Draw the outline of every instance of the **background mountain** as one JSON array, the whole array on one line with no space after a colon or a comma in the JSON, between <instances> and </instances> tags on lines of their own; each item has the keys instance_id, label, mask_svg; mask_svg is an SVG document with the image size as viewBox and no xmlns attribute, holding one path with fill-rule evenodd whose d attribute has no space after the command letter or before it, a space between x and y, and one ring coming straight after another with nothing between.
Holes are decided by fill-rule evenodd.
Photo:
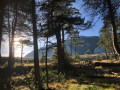
<instances>
[{"instance_id":1,"label":"background mountain","mask_svg":"<svg viewBox=\"0 0 120 90\"><path fill-rule=\"evenodd\" d=\"M104 49L103 48L98 46L97 44L99 41L99 37L97 36L93 36L89 37L85 36L81 36L80 38L80 42L83 41L84 41L84 46L78 46L77 49L77 54L82 55L84 55L85 52L88 51L92 54L95 54L104 53ZM71 42L68 41L70 40L65 40L65 48L70 55L71 52ZM51 49L48 51L48 57L51 57L53 54L53 50L54 52L55 47ZM39 57L41 57L42 50L44 53L45 51L45 47L43 47L39 49ZM34 51L33 51L29 53L24 57L33 57L34 53ZM75 52L74 48L75 50L74 46L75 47L73 43L72 44L72 55L76 54L75 53Z\"/></svg>"}]
</instances>

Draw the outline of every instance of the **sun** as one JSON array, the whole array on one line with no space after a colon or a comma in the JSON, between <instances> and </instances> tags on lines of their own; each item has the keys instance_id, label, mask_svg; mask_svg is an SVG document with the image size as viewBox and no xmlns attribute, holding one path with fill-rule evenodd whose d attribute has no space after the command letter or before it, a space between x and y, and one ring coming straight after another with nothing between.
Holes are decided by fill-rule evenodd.
<instances>
[{"instance_id":1,"label":"sun","mask_svg":"<svg viewBox=\"0 0 120 90\"><path fill-rule=\"evenodd\" d=\"M19 43L20 38L15 38L14 41L14 48L15 52L14 50L15 54L15 57L21 57L21 46L20 41Z\"/></svg>"}]
</instances>

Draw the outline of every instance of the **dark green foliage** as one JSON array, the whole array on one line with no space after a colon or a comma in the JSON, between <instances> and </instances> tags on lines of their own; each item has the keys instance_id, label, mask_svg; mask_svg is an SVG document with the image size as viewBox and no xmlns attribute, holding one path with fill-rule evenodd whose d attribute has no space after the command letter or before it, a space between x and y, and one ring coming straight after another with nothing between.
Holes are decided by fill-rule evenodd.
<instances>
[{"instance_id":1,"label":"dark green foliage","mask_svg":"<svg viewBox=\"0 0 120 90\"><path fill-rule=\"evenodd\" d=\"M87 51L83 54L88 54L88 55L92 53L89 51Z\"/></svg>"},{"instance_id":2,"label":"dark green foliage","mask_svg":"<svg viewBox=\"0 0 120 90\"><path fill-rule=\"evenodd\" d=\"M61 73L58 74L56 70L49 70L48 73L49 83L54 82L58 82L58 78L58 76L60 81L59 82L64 83L65 81L65 79L66 75ZM46 81L46 71L40 70L40 74L42 82L45 83ZM32 77L33 81L35 79L34 76L34 69L32 69L30 73L30 77Z\"/></svg>"},{"instance_id":3,"label":"dark green foliage","mask_svg":"<svg viewBox=\"0 0 120 90\"><path fill-rule=\"evenodd\" d=\"M105 21L107 21L107 24L111 24L112 32L112 37L113 45L114 49L117 54L120 54L120 48L118 42L117 31L117 27L116 26L118 22L119 16L118 17L119 13L118 15L119 11L118 11L120 7L119 2L120 4L120 1L118 0L113 1L115 0L101 0L103 1L98 0L94 1L95 0L84 0L82 1L86 3L83 3L87 6L87 10L88 8L90 12L93 12L91 13L93 17L98 16L104 20Z\"/></svg>"},{"instance_id":4,"label":"dark green foliage","mask_svg":"<svg viewBox=\"0 0 120 90\"><path fill-rule=\"evenodd\" d=\"M59 63L57 62L58 58L57 49L55 48L53 52L53 56L51 57L53 61L54 60L55 60L55 64ZM69 63L73 60L70 55L67 51L66 49L64 53L65 57L65 60Z\"/></svg>"},{"instance_id":5,"label":"dark green foliage","mask_svg":"<svg viewBox=\"0 0 120 90\"><path fill-rule=\"evenodd\" d=\"M97 55L95 59L95 60L100 61L102 60L102 56L98 55Z\"/></svg>"},{"instance_id":6,"label":"dark green foliage","mask_svg":"<svg viewBox=\"0 0 120 90\"><path fill-rule=\"evenodd\" d=\"M41 63L45 62L45 53L43 52L42 51L40 61L38 62L43 62Z\"/></svg>"},{"instance_id":7,"label":"dark green foliage","mask_svg":"<svg viewBox=\"0 0 120 90\"><path fill-rule=\"evenodd\" d=\"M113 49L112 35L111 31L112 32L111 28L110 30L110 25L107 24L107 22L104 22L104 26L102 28L99 32L100 32L100 37L99 35L100 41L99 40L98 45L104 47L105 50L108 51L112 51Z\"/></svg>"},{"instance_id":8,"label":"dark green foliage","mask_svg":"<svg viewBox=\"0 0 120 90\"><path fill-rule=\"evenodd\" d=\"M75 60L72 62L79 62L80 60L80 56L77 54L75 54L74 57Z\"/></svg>"},{"instance_id":9,"label":"dark green foliage","mask_svg":"<svg viewBox=\"0 0 120 90\"><path fill-rule=\"evenodd\" d=\"M57 48L55 48L53 52L53 56L51 57L53 61L54 59L56 64L58 59Z\"/></svg>"},{"instance_id":10,"label":"dark green foliage","mask_svg":"<svg viewBox=\"0 0 120 90\"><path fill-rule=\"evenodd\" d=\"M79 33L77 30L74 30L70 32L68 36L70 38L69 42L70 40L72 45L73 42L74 46L74 51L76 55L77 46L78 47L79 46L83 46L84 44L84 42L80 42L80 38ZM71 49L72 51L72 46ZM71 53L71 55L72 55L72 54Z\"/></svg>"}]
</instances>

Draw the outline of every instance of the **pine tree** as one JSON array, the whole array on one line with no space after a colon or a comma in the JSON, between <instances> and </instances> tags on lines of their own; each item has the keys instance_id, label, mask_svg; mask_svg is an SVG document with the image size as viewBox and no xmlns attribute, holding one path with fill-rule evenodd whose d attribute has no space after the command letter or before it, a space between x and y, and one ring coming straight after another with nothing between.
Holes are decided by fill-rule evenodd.
<instances>
[{"instance_id":1,"label":"pine tree","mask_svg":"<svg viewBox=\"0 0 120 90\"><path fill-rule=\"evenodd\" d=\"M33 31L33 35L34 49L34 62L35 76L35 82L36 88L42 89L42 82L40 80L40 73L39 66L38 53L38 47L37 43L38 45L37 40L37 33L36 20L36 13L35 4L35 0L32 0L32 17Z\"/></svg>"},{"instance_id":2,"label":"pine tree","mask_svg":"<svg viewBox=\"0 0 120 90\"><path fill-rule=\"evenodd\" d=\"M76 52L77 46L83 46L84 44L84 42L80 42L80 38L79 33L77 30L75 30L71 32L69 36L70 36L70 38L73 43L75 47L74 49L75 51L74 50L76 56ZM71 44L72 44L72 43L71 42Z\"/></svg>"},{"instance_id":3,"label":"pine tree","mask_svg":"<svg viewBox=\"0 0 120 90\"><path fill-rule=\"evenodd\" d=\"M59 0L61 1L51 0L46 0L42 5L41 11L42 9L43 13L43 17L48 19L44 19L46 20L46 23L41 26L44 26L44 30L43 28L44 33L50 36L51 36L55 35L56 37L57 43L58 59L58 72L61 72L63 68L65 65L65 63L67 63L64 58L64 47L63 49L64 45L64 30L70 30L68 29L69 27L70 26L75 27L76 25L81 26L81 27L85 25L86 27L88 24L89 23L84 23L84 19L83 19L79 16L81 15L75 14L78 10L75 8L69 7L73 4L70 4L74 1L68 0L70 1ZM63 32L62 35L61 34L61 30ZM61 40L61 36L62 36L63 37ZM75 16L72 15L77 15ZM46 2L48 3L45 3ZM54 8L55 7L57 8ZM63 46L62 45L63 43Z\"/></svg>"},{"instance_id":4,"label":"pine tree","mask_svg":"<svg viewBox=\"0 0 120 90\"><path fill-rule=\"evenodd\" d=\"M1 47L2 35L3 29L4 17L4 13L5 5L5 1L4 0L0 0L0 62L1 62ZM0 64L1 64L1 63L0 63Z\"/></svg>"},{"instance_id":5,"label":"pine tree","mask_svg":"<svg viewBox=\"0 0 120 90\"><path fill-rule=\"evenodd\" d=\"M40 62L45 62L45 58L46 56L44 52L42 51L41 55Z\"/></svg>"},{"instance_id":6,"label":"pine tree","mask_svg":"<svg viewBox=\"0 0 120 90\"><path fill-rule=\"evenodd\" d=\"M119 2L120 4L120 1L118 0L95 0L97 1L93 0L83 0L84 4L88 7L86 8L93 13L90 14L93 16L99 15L98 16L104 20L106 20L107 19L111 25L112 31L112 35L113 45L114 49L117 54L120 54L120 48L118 43L116 42L118 42L117 33L116 21L119 19L118 13L120 13L118 11L120 7Z\"/></svg>"}]
</instances>

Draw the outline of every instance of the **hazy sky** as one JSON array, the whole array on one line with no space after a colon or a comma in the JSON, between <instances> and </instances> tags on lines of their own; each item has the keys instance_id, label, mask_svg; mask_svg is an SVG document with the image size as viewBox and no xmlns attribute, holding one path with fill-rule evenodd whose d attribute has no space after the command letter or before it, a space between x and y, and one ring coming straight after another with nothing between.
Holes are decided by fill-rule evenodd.
<instances>
[{"instance_id":1,"label":"hazy sky","mask_svg":"<svg viewBox=\"0 0 120 90\"><path fill-rule=\"evenodd\" d=\"M80 36L99 36L99 31L102 27L103 25L102 20L98 20L97 16L94 20L93 20L95 25L90 29L88 30L83 30L85 31L81 30L80 32ZM7 38L5 36L5 40L7 41L3 42L2 43L2 47L1 52L2 50L2 56L8 56L9 50L8 46L9 46ZM80 11L81 14L82 12L82 16L84 19L84 16L86 21L90 19L92 17L89 17L89 13L88 15L86 10L86 14L83 10L84 9L80 7L80 6L82 2L80 3L78 2L72 5L75 5L73 6L79 9ZM33 47L24 46L23 54L24 52L23 56L24 56L28 53L30 53L33 49ZM21 53L21 46L15 46L15 55L16 57L20 57ZM39 42L38 48L39 47L40 49L40 45L42 48L44 45L44 41L43 41ZM53 40L53 38L51 38L51 41L56 41L55 39ZM20 43L15 43L18 44ZM39 39L38 41L40 41Z\"/></svg>"}]
</instances>

